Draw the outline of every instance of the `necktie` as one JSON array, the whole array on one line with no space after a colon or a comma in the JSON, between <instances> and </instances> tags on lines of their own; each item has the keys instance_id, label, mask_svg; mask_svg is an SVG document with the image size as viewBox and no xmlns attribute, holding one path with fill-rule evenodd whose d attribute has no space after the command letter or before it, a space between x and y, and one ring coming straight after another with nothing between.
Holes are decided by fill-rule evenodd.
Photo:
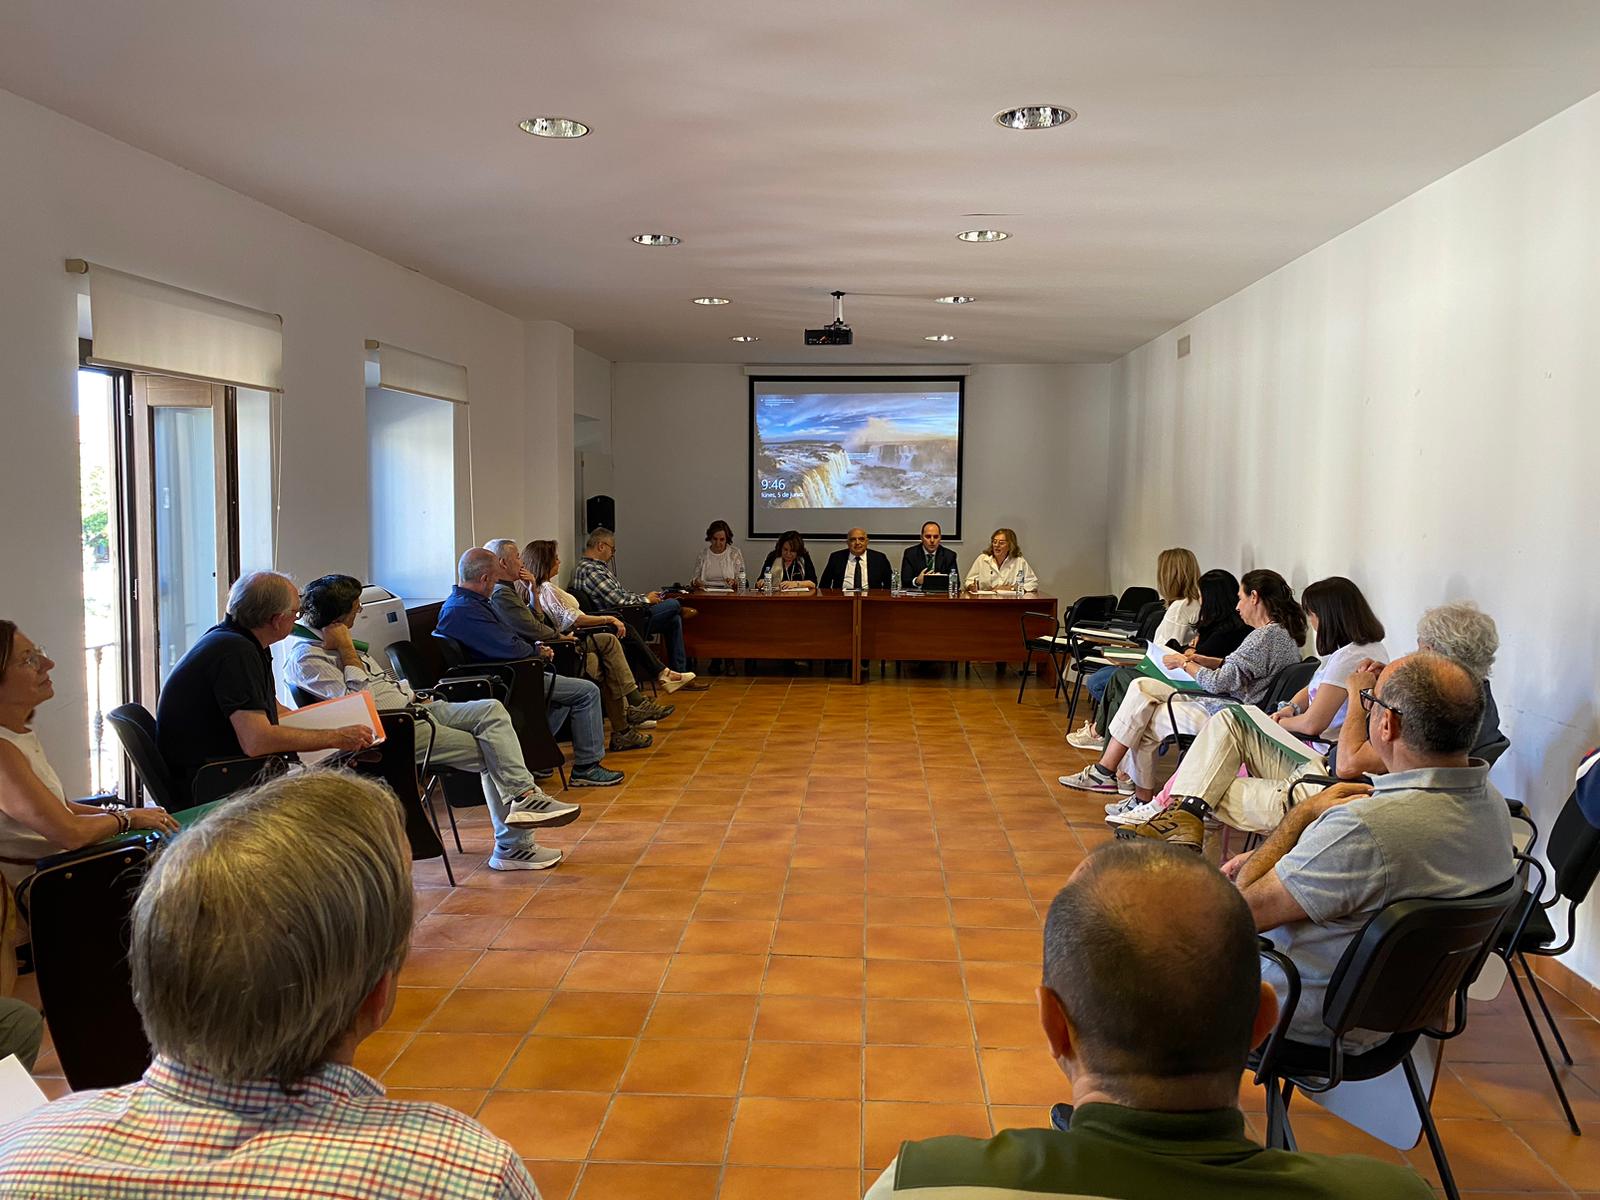
<instances>
[{"instance_id":1,"label":"necktie","mask_svg":"<svg viewBox=\"0 0 1600 1200\"><path fill-rule=\"evenodd\" d=\"M935 556L929 553L927 556L926 570L932 572L935 567Z\"/></svg>"},{"instance_id":2,"label":"necktie","mask_svg":"<svg viewBox=\"0 0 1600 1200\"><path fill-rule=\"evenodd\" d=\"M862 566L861 559L858 557L854 559L855 565L853 590L862 590Z\"/></svg>"}]
</instances>

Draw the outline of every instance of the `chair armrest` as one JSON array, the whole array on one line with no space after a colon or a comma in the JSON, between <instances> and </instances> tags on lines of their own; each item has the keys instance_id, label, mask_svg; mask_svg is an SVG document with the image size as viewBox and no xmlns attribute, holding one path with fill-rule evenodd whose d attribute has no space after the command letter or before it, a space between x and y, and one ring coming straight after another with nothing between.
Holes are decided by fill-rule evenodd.
<instances>
[{"instance_id":1,"label":"chair armrest","mask_svg":"<svg viewBox=\"0 0 1600 1200\"><path fill-rule=\"evenodd\" d=\"M109 805L123 803L122 798L115 793L101 793L77 799L77 803L97 807L105 807Z\"/></svg>"},{"instance_id":2,"label":"chair armrest","mask_svg":"<svg viewBox=\"0 0 1600 1200\"><path fill-rule=\"evenodd\" d=\"M505 689L504 680L486 675L472 675L462 674L442 678L434 688L419 690L418 695L431 695L443 700L460 702L481 699L498 699Z\"/></svg>"},{"instance_id":3,"label":"chair armrest","mask_svg":"<svg viewBox=\"0 0 1600 1200\"><path fill-rule=\"evenodd\" d=\"M1258 954L1278 967L1285 979L1287 997L1280 997L1278 1017L1273 1030L1264 1044L1256 1069L1254 1081L1257 1085L1264 1085L1268 1079L1274 1078L1277 1053L1298 1008L1302 986L1298 971L1293 962L1279 950L1264 936L1258 936Z\"/></svg>"}]
</instances>

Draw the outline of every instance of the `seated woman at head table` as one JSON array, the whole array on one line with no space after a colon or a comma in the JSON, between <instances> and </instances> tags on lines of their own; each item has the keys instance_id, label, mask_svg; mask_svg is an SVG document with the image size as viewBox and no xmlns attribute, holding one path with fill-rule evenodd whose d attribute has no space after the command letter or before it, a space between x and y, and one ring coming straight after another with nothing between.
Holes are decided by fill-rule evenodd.
<instances>
[{"instance_id":1,"label":"seated woman at head table","mask_svg":"<svg viewBox=\"0 0 1600 1200\"><path fill-rule=\"evenodd\" d=\"M770 568L775 589L784 594L807 595L817 592L817 573L800 532L790 530L780 536L774 549L766 557L760 574L763 579Z\"/></svg>"},{"instance_id":2,"label":"seated woman at head table","mask_svg":"<svg viewBox=\"0 0 1600 1200\"><path fill-rule=\"evenodd\" d=\"M706 547L699 553L692 572L690 590L699 591L709 586L719 588L736 588L746 570L742 552L733 544L732 529L726 521L716 520L709 525L705 535Z\"/></svg>"}]
</instances>

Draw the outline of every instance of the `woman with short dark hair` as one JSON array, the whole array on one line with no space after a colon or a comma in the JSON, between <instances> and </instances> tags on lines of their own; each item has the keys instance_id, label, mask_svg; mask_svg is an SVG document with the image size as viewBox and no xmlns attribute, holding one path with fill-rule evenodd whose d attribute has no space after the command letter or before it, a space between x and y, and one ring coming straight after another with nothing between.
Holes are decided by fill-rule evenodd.
<instances>
[{"instance_id":1,"label":"woman with short dark hair","mask_svg":"<svg viewBox=\"0 0 1600 1200\"><path fill-rule=\"evenodd\" d=\"M745 576L746 568L742 553L733 543L732 529L726 521L716 520L709 525L705 533L706 546L699 554L692 572L690 590L700 590L708 586L736 588Z\"/></svg>"}]
</instances>

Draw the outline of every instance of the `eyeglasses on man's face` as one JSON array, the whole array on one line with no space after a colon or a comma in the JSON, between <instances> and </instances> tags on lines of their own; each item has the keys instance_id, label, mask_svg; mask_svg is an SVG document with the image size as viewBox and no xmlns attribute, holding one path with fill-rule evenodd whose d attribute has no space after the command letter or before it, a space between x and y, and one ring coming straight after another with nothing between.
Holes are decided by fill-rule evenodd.
<instances>
[{"instance_id":1,"label":"eyeglasses on man's face","mask_svg":"<svg viewBox=\"0 0 1600 1200\"><path fill-rule=\"evenodd\" d=\"M1371 714L1374 705L1384 708L1397 716L1403 715L1400 709L1386 702L1377 696L1374 689L1362 689L1358 695L1364 712Z\"/></svg>"}]
</instances>

